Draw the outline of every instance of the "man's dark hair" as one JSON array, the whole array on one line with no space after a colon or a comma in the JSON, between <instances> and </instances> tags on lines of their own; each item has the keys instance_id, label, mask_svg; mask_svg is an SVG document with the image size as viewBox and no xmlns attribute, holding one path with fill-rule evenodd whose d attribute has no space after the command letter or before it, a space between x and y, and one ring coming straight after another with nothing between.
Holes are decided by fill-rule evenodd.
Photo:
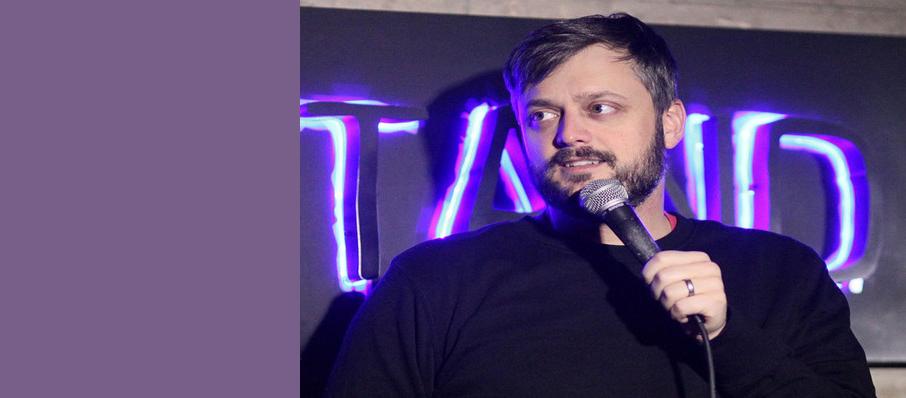
<instances>
[{"instance_id":1,"label":"man's dark hair","mask_svg":"<svg viewBox=\"0 0 906 398\"><path fill-rule=\"evenodd\" d=\"M528 35L512 52L503 72L505 82L512 98L522 94L529 88L541 82L555 69L581 50L591 45L600 44L612 50L626 52L621 60L630 61L635 72L651 96L657 116L663 114L676 97L676 64L664 40L647 25L633 16L623 13L606 16L596 15L561 21L539 28Z\"/></svg>"}]
</instances>

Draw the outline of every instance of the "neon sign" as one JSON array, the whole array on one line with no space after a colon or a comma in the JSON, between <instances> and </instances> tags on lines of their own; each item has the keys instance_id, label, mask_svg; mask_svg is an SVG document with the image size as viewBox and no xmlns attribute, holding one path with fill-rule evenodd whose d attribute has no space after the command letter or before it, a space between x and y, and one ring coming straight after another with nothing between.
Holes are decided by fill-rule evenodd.
<instances>
[{"instance_id":1,"label":"neon sign","mask_svg":"<svg viewBox=\"0 0 906 398\"><path fill-rule=\"evenodd\" d=\"M691 113L687 116L683 144L685 159L684 163L686 176L686 190L687 200L694 214L696 219L703 220L708 218L708 204L706 191L704 146L702 124L712 118L704 113Z\"/></svg>"},{"instance_id":2,"label":"neon sign","mask_svg":"<svg viewBox=\"0 0 906 398\"><path fill-rule=\"evenodd\" d=\"M765 127L774 122L783 119L786 115L773 113L753 112L738 112L733 115L733 142L734 176L735 222L737 226L745 228L754 228L768 230L770 226L769 178L767 168L768 163L767 156L768 141Z\"/></svg>"},{"instance_id":3,"label":"neon sign","mask_svg":"<svg viewBox=\"0 0 906 398\"><path fill-rule=\"evenodd\" d=\"M390 106L381 102L369 100L331 98L326 101L300 100L300 132L305 130L328 131L331 137L334 162L331 173L333 216L332 230L336 244L336 267L339 286L344 291L367 291L368 280L377 278L379 271L378 237L376 191L377 135L383 133L408 132L414 134L419 126L419 119L426 118L422 110Z\"/></svg>"},{"instance_id":4,"label":"neon sign","mask_svg":"<svg viewBox=\"0 0 906 398\"><path fill-rule=\"evenodd\" d=\"M838 199L836 209L836 226L832 229L838 232L836 242L831 242L836 246L825 260L830 271L841 269L858 262L864 251L866 239L868 212L868 184L861 154L851 142L841 138L821 135L799 134L784 134L779 139L780 147L788 150L805 151L823 159L828 163L833 175L833 185Z\"/></svg>"},{"instance_id":5,"label":"neon sign","mask_svg":"<svg viewBox=\"0 0 906 398\"><path fill-rule=\"evenodd\" d=\"M456 177L453 184L449 187L443 200L439 205L434 220L430 229L430 238L444 238L453 232L457 216L463 213L463 200L467 186L471 190L477 189L477 182L480 170L476 172L475 161L479 148L486 149L489 139L486 134L482 134L486 116L493 108L487 103L482 103L471 110L468 114L468 121L464 140L460 147L456 165ZM471 209L472 202L469 200L467 208Z\"/></svg>"},{"instance_id":6,"label":"neon sign","mask_svg":"<svg viewBox=\"0 0 906 398\"><path fill-rule=\"evenodd\" d=\"M331 178L333 206L333 218L332 229L334 238L336 242L336 261L337 277L342 291L365 291L368 280L351 278L349 273L345 223L346 218L344 209L345 197L345 176L347 172L347 139L348 133L347 124L342 118L326 117L313 117L311 118L300 118L300 130L310 129L315 130L327 130L330 134L334 158L334 162L331 171ZM356 264L359 258L355 258Z\"/></svg>"},{"instance_id":7,"label":"neon sign","mask_svg":"<svg viewBox=\"0 0 906 398\"><path fill-rule=\"evenodd\" d=\"M732 147L734 223L743 228L771 229L769 150L774 142L779 141L779 148L792 153L799 152L810 155L823 164L825 172L833 177L825 188L826 196L834 198L834 216L829 218L827 229L832 231L825 260L830 272L856 268L866 250L869 216L869 190L864 163L857 147L850 141L836 136L788 131L779 133L778 122L796 118L778 113L745 111L732 113ZM499 161L498 177L505 195L513 204L507 211L526 213L541 210L544 204L531 182L529 168L523 156L518 138L512 127L506 132L505 143L492 145L492 141L502 139L496 114L501 108L485 101L467 111L454 168L454 178L436 203L427 238L441 238L467 230L485 166L491 159ZM363 168L376 168L374 156L365 163L355 152L363 147L359 141L364 125L372 126L373 134L405 131L415 135L420 125L418 120L387 120L371 116L370 122L362 124L363 116L357 111L334 112L334 116L314 115L304 109L299 128L330 131L336 161L331 173L334 208L333 232L337 245L337 274L341 288L346 291L366 289L368 280L377 276L375 251L370 261L362 260L368 253L365 240L376 239L376 225L370 239L361 229L363 209L359 195L362 190L350 189L350 175ZM695 219L721 219L718 181L714 176L717 165L715 139L709 139L704 127L715 121L715 116L704 111L690 113L687 119L683 156L686 200ZM840 288L856 293L861 292L864 279L870 272L850 272ZM385 104L368 100L341 102L346 104L394 110ZM355 206L351 208L349 195L356 195ZM367 273L363 264L373 263Z\"/></svg>"}]
</instances>

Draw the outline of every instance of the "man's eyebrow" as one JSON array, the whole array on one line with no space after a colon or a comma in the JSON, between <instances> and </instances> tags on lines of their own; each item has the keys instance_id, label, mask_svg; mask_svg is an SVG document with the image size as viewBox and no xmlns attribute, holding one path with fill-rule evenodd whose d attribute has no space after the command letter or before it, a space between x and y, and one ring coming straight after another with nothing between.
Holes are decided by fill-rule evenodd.
<instances>
[{"instance_id":1,"label":"man's eyebrow","mask_svg":"<svg viewBox=\"0 0 906 398\"><path fill-rule=\"evenodd\" d=\"M615 98L623 100L627 100L627 97L615 92L607 90L601 90L597 91L589 91L580 93L573 96L572 101L581 102L602 98ZM560 106L551 101L543 98L535 98L530 100L526 104L526 108L541 107L559 108Z\"/></svg>"},{"instance_id":2,"label":"man's eyebrow","mask_svg":"<svg viewBox=\"0 0 906 398\"><path fill-rule=\"evenodd\" d=\"M580 102L584 100L588 100L600 98L611 97L626 100L626 97L618 93L612 91L606 90L602 90L598 91L593 91L583 92L573 96L572 99L577 102Z\"/></svg>"},{"instance_id":3,"label":"man's eyebrow","mask_svg":"<svg viewBox=\"0 0 906 398\"><path fill-rule=\"evenodd\" d=\"M535 98L528 101L526 105L527 108L540 107L545 107L558 108L558 106L551 101L541 98Z\"/></svg>"}]
</instances>

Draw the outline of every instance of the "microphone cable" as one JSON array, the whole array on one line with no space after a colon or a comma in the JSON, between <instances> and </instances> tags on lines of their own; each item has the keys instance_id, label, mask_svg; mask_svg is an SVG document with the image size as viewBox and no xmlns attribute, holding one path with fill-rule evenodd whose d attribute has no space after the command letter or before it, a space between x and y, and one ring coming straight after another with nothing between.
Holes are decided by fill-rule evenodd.
<instances>
[{"instance_id":1,"label":"microphone cable","mask_svg":"<svg viewBox=\"0 0 906 398\"><path fill-rule=\"evenodd\" d=\"M707 367L709 390L709 394L710 398L716 398L716 391L715 372L712 351L707 331L704 325L704 321L700 315L691 315L689 317L690 321L694 322L698 329L698 333L702 338L702 344L703 342L705 352Z\"/></svg>"}]
</instances>

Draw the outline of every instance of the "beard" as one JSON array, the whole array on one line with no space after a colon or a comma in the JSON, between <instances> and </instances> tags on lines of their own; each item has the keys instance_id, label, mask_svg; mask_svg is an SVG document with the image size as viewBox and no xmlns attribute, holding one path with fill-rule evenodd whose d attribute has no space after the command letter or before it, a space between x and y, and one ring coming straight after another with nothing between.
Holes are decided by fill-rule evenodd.
<instances>
[{"instance_id":1,"label":"beard","mask_svg":"<svg viewBox=\"0 0 906 398\"><path fill-rule=\"evenodd\" d=\"M535 184L547 205L577 216L586 214L573 197L573 192L576 192L588 182L592 180L592 174L570 174L565 176L563 181L554 180L557 170L566 160L574 157L591 158L607 164L614 170L614 178L621 182L626 189L629 197L627 203L635 208L651 195L665 174L665 146L661 121L657 119L654 136L639 160L630 164L617 165L616 156L611 152L598 150L591 147L562 148L544 164L537 166L532 164L532 177Z\"/></svg>"}]
</instances>

